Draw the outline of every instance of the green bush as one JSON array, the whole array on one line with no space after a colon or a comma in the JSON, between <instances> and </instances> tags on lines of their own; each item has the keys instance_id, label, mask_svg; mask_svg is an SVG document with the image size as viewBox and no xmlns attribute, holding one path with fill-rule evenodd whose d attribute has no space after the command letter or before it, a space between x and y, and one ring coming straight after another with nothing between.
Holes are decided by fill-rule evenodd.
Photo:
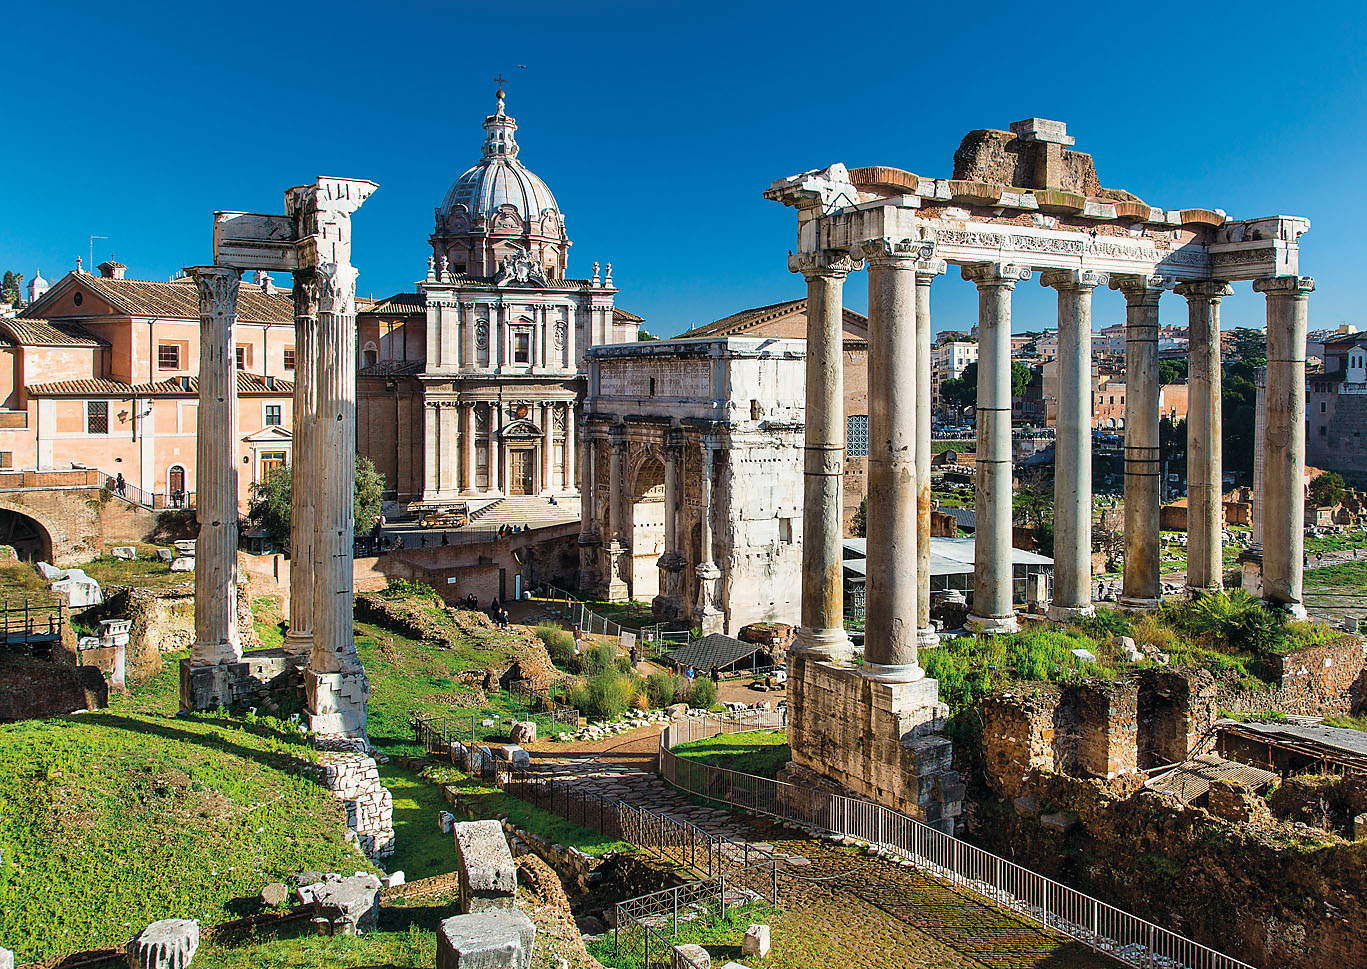
<instances>
[{"instance_id":1,"label":"green bush","mask_svg":"<svg viewBox=\"0 0 1367 969\"><path fill-rule=\"evenodd\" d=\"M581 679L577 679L570 684L566 692L566 702L585 716L590 716L589 710L591 702L591 695L587 682Z\"/></svg>"},{"instance_id":2,"label":"green bush","mask_svg":"<svg viewBox=\"0 0 1367 969\"><path fill-rule=\"evenodd\" d=\"M668 673L661 671L650 673L646 680L646 687L651 707L660 708L668 706L674 702L675 692L675 679Z\"/></svg>"},{"instance_id":3,"label":"green bush","mask_svg":"<svg viewBox=\"0 0 1367 969\"><path fill-rule=\"evenodd\" d=\"M717 701L717 686L711 679L704 676L695 676L689 702L695 707L707 709L712 707Z\"/></svg>"},{"instance_id":4,"label":"green bush","mask_svg":"<svg viewBox=\"0 0 1367 969\"><path fill-rule=\"evenodd\" d=\"M434 588L425 583L399 578L391 578L388 583L384 595L388 598L422 598L440 600L440 596Z\"/></svg>"},{"instance_id":5,"label":"green bush","mask_svg":"<svg viewBox=\"0 0 1367 969\"><path fill-rule=\"evenodd\" d=\"M1074 625L1086 634L1100 640L1108 640L1116 636L1133 636L1134 623L1130 616L1116 609L1101 607L1096 610L1095 614L1075 621Z\"/></svg>"},{"instance_id":6,"label":"green bush","mask_svg":"<svg viewBox=\"0 0 1367 969\"><path fill-rule=\"evenodd\" d=\"M589 706L588 715L594 718L604 720L614 720L620 718L627 710L634 695L633 683L629 679L614 672L605 670L593 676L589 681Z\"/></svg>"},{"instance_id":7,"label":"green bush","mask_svg":"<svg viewBox=\"0 0 1367 969\"><path fill-rule=\"evenodd\" d=\"M568 668L575 659L574 648L574 637L570 632L549 624L541 624L536 627L535 633L545 645L553 663L561 668Z\"/></svg>"},{"instance_id":8,"label":"green bush","mask_svg":"<svg viewBox=\"0 0 1367 969\"><path fill-rule=\"evenodd\" d=\"M612 645L604 643L597 643L586 650L582 656L583 673L587 676L591 677L602 672L615 670L617 651Z\"/></svg>"}]
</instances>

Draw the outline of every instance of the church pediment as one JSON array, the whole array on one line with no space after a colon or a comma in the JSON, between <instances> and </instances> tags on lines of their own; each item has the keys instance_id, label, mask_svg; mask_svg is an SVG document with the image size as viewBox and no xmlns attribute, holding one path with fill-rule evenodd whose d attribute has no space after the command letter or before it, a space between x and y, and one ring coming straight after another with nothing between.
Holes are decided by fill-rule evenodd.
<instances>
[{"instance_id":1,"label":"church pediment","mask_svg":"<svg viewBox=\"0 0 1367 969\"><path fill-rule=\"evenodd\" d=\"M500 435L503 440L540 440L543 436L543 431L535 424L529 420L515 420L501 430Z\"/></svg>"},{"instance_id":2,"label":"church pediment","mask_svg":"<svg viewBox=\"0 0 1367 969\"><path fill-rule=\"evenodd\" d=\"M278 425L269 425L245 437L244 441L251 444L289 444L292 440L292 433L287 429Z\"/></svg>"}]
</instances>

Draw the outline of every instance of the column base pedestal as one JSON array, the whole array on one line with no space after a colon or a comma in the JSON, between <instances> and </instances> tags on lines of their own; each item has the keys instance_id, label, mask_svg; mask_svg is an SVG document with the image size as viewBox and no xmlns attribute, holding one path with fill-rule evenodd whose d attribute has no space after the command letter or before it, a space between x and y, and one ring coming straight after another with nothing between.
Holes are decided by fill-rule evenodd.
<instances>
[{"instance_id":1,"label":"column base pedestal","mask_svg":"<svg viewBox=\"0 0 1367 969\"><path fill-rule=\"evenodd\" d=\"M999 617L983 617L970 614L965 621L965 627L975 633L981 633L993 635L1017 633L1020 628L1019 623L1014 615Z\"/></svg>"},{"instance_id":2,"label":"column base pedestal","mask_svg":"<svg viewBox=\"0 0 1367 969\"><path fill-rule=\"evenodd\" d=\"M1050 604L1047 614L1050 620L1060 622L1070 621L1095 615L1095 606L1091 604L1080 606L1066 606Z\"/></svg>"},{"instance_id":3,"label":"column base pedestal","mask_svg":"<svg viewBox=\"0 0 1367 969\"><path fill-rule=\"evenodd\" d=\"M859 668L860 675L868 679L882 683L895 684L916 682L925 678L924 669L917 663L893 665L866 663Z\"/></svg>"},{"instance_id":4,"label":"column base pedestal","mask_svg":"<svg viewBox=\"0 0 1367 969\"><path fill-rule=\"evenodd\" d=\"M1148 613L1157 610L1162 602L1161 598L1152 598L1121 596L1117 603L1117 608L1121 611L1129 613Z\"/></svg>"},{"instance_id":5,"label":"column base pedestal","mask_svg":"<svg viewBox=\"0 0 1367 969\"><path fill-rule=\"evenodd\" d=\"M310 731L327 736L340 736L366 740L366 703L369 693L368 679L363 669L352 672L320 672L307 669L304 676L308 727Z\"/></svg>"},{"instance_id":6,"label":"column base pedestal","mask_svg":"<svg viewBox=\"0 0 1367 969\"><path fill-rule=\"evenodd\" d=\"M292 631L287 631L284 641L284 648L289 654L307 656L311 654L313 644L313 640L311 632L296 633Z\"/></svg>"},{"instance_id":7,"label":"column base pedestal","mask_svg":"<svg viewBox=\"0 0 1367 969\"><path fill-rule=\"evenodd\" d=\"M697 608L693 611L692 618L693 623L697 626L703 635L723 632L725 624L725 614L713 608Z\"/></svg>"},{"instance_id":8,"label":"column base pedestal","mask_svg":"<svg viewBox=\"0 0 1367 969\"><path fill-rule=\"evenodd\" d=\"M939 635L933 627L923 627L918 630L918 648L936 647L940 645Z\"/></svg>"},{"instance_id":9,"label":"column base pedestal","mask_svg":"<svg viewBox=\"0 0 1367 969\"><path fill-rule=\"evenodd\" d=\"M218 663L186 658L180 661L180 711L195 712L219 708L234 711L256 708L282 716L297 708L303 696L302 671L308 656L278 648L250 651L238 659L230 658Z\"/></svg>"},{"instance_id":10,"label":"column base pedestal","mask_svg":"<svg viewBox=\"0 0 1367 969\"><path fill-rule=\"evenodd\" d=\"M790 654L803 656L814 661L847 666L852 660L855 651L853 642L845 629L808 629L804 627L798 629L793 643L789 650Z\"/></svg>"}]
</instances>

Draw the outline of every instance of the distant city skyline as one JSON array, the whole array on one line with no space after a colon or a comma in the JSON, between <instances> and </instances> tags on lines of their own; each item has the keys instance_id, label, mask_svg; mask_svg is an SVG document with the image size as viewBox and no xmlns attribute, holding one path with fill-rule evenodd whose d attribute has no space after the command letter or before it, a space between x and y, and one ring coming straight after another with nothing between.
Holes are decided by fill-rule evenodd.
<instances>
[{"instance_id":1,"label":"distant city skyline","mask_svg":"<svg viewBox=\"0 0 1367 969\"><path fill-rule=\"evenodd\" d=\"M919 18L903 34L909 57L880 57L858 40L869 28L811 4L769 10L689 4L524 5L513 31L502 9L398 4L379 17L358 4L337 3L305 29L304 16L248 2L230 22L220 12L151 3L130 11L87 5L29 10L28 42L14 46L8 67L22 131L0 164L9 191L0 203L0 267L55 281L81 259L117 257L136 278L161 279L209 258L213 209L276 211L284 188L327 174L373 179L381 186L355 223L359 293L379 297L410 290L425 271L433 213L451 183L479 158L483 118L494 110L494 77L503 74L525 164L548 183L567 219L571 277L588 277L593 262L612 263L621 307L644 317L651 332L665 337L749 307L803 296L803 279L787 272L785 255L795 242L794 213L761 197L773 179L832 163L889 165L946 178L963 134L1037 115L1064 121L1108 188L1126 189L1158 207L1219 207L1238 218L1290 213L1313 220L1301 244L1301 272L1315 277L1311 329L1359 321L1358 207L1341 201L1364 169L1349 133L1363 130L1362 12L1308 7L1287 19L1269 4L1241 5L1237 13L1171 4L1149 5L1143 21L1080 5L1050 13L1051 25L1076 19L1084 33L1018 26L996 48L989 35L918 34ZM976 318L975 288L952 272L935 284L934 328L969 329ZM1016 331L1054 326L1055 297L1032 280L1017 286L1012 315ZM1224 304L1224 326L1263 326L1263 300L1242 283ZM1098 292L1092 317L1096 328L1124 320L1123 297ZM866 275L856 274L846 284L846 305L864 312ZM1185 324L1185 302L1174 295L1163 302L1163 323ZM210 39L218 27L231 31L232 55L216 51ZM1195 37L1214 53L1200 66L1190 58ZM1006 7L978 12L984 21L1015 16ZM1238 92L1262 77L1255 98ZM434 38L451 37L450 57Z\"/></svg>"}]
</instances>

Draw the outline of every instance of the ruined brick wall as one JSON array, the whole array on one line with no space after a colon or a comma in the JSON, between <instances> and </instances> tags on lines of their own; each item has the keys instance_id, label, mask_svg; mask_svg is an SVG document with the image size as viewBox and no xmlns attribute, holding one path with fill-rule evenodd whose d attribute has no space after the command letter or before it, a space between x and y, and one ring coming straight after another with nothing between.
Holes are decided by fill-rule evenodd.
<instances>
[{"instance_id":1,"label":"ruined brick wall","mask_svg":"<svg viewBox=\"0 0 1367 969\"><path fill-rule=\"evenodd\" d=\"M93 666L76 666L0 652L0 722L64 715L79 710L92 710L107 707L108 689L104 676Z\"/></svg>"},{"instance_id":2,"label":"ruined brick wall","mask_svg":"<svg viewBox=\"0 0 1367 969\"><path fill-rule=\"evenodd\" d=\"M1138 766L1145 769L1166 764L1181 762L1197 752L1197 747L1210 739L1209 734L1218 713L1218 691L1212 676L1206 671L1194 671L1171 668L1158 668L1141 671L1138 682Z\"/></svg>"},{"instance_id":3,"label":"ruined brick wall","mask_svg":"<svg viewBox=\"0 0 1367 969\"><path fill-rule=\"evenodd\" d=\"M984 701L982 708L982 737L984 778L991 789L1004 796L1014 797L1019 795L1027 774L1034 768L1054 769L1055 756L1055 711L1058 707L1059 691L1052 687L1042 687L1035 692L993 694Z\"/></svg>"},{"instance_id":4,"label":"ruined brick wall","mask_svg":"<svg viewBox=\"0 0 1367 969\"><path fill-rule=\"evenodd\" d=\"M375 759L360 750L326 750L320 755L318 764L309 766L305 772L331 791L343 804L346 811L349 838L356 841L363 853L374 861L393 855L395 841L392 794L382 785Z\"/></svg>"},{"instance_id":5,"label":"ruined brick wall","mask_svg":"<svg viewBox=\"0 0 1367 969\"><path fill-rule=\"evenodd\" d=\"M1068 813L1077 823L1061 827L1041 823L1041 813L989 794L977 798L966 813L968 837L986 849L1011 857L1018 863L1264 969L1367 965L1367 936L1360 928L1367 920L1367 841L1352 843L1325 833L1308 841L1287 824L1267 819L1244 793L1233 791L1219 804L1227 813L1257 815L1256 824L1235 824L1198 807L1185 808L1140 787L1137 775L1110 782L1062 777L1035 771L1020 788L1035 803Z\"/></svg>"},{"instance_id":6,"label":"ruined brick wall","mask_svg":"<svg viewBox=\"0 0 1367 969\"><path fill-rule=\"evenodd\" d=\"M1328 644L1306 647L1279 657L1273 664L1274 671L1280 676L1280 688L1285 691L1299 691L1324 702L1331 701L1354 685L1363 670L1363 641L1357 636L1344 636L1341 640Z\"/></svg>"}]
</instances>

